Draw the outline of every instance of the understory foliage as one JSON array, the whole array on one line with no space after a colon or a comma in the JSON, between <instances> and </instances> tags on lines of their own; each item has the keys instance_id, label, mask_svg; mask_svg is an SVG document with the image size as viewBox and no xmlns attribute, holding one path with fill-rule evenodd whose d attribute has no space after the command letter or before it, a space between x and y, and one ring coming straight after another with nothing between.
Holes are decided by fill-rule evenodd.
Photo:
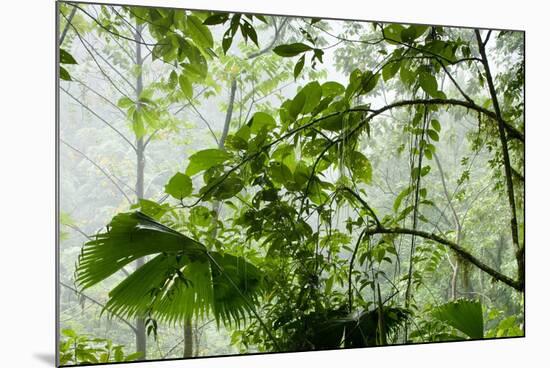
<instances>
[{"instance_id":1,"label":"understory foliage","mask_svg":"<svg viewBox=\"0 0 550 368\"><path fill-rule=\"evenodd\" d=\"M108 103L118 118L110 119L106 110L94 110L94 100L85 100L78 106L110 129L96 153L122 155L106 170L66 140L79 140L78 127L61 131L68 150L82 154L124 198L108 211L110 219L87 232L71 254L77 266L71 281L80 296L104 285L102 316L125 321L141 320L150 338L162 339L164 329L186 330L184 341L192 338L191 327L211 318L217 323L211 334L224 330L231 335L226 342L242 353L316 350L523 335L524 245L524 169L523 34L519 32L466 29L435 26L350 22L138 7L99 6L67 3L60 5L60 25L68 30L60 45L60 87L70 102L77 87ZM93 349L71 333L62 345L62 363L110 361L113 348L107 340L89 340L107 346ZM100 73L103 82L82 82L90 69ZM77 220L64 216L64 230L79 229ZM132 198L123 180L138 181ZM70 196L79 195L74 184Z\"/></svg>"},{"instance_id":2,"label":"understory foliage","mask_svg":"<svg viewBox=\"0 0 550 368\"><path fill-rule=\"evenodd\" d=\"M137 352L132 354L126 355L124 351L124 346L120 345L114 345L110 339L98 338L91 338L85 335L78 335L75 331L66 328L62 332L62 340L60 344L60 365L70 365L99 363L120 362L130 362L139 359L143 353Z\"/></svg>"}]
</instances>

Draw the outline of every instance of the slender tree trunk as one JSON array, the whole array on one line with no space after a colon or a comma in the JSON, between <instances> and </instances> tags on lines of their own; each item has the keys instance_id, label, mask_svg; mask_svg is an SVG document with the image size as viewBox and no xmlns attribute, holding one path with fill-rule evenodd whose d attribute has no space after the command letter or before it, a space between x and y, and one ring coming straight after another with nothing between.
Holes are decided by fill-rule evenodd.
<instances>
[{"instance_id":1,"label":"slender tree trunk","mask_svg":"<svg viewBox=\"0 0 550 368\"><path fill-rule=\"evenodd\" d=\"M455 264L451 266L452 268L451 280L450 283L451 283L450 298L451 300L455 300L456 298L457 278L459 270L458 266L458 262L455 263Z\"/></svg>"},{"instance_id":2,"label":"slender tree trunk","mask_svg":"<svg viewBox=\"0 0 550 368\"><path fill-rule=\"evenodd\" d=\"M137 202L144 197L144 182L145 160L144 151L145 149L143 137L138 137L136 144L136 164L137 168L136 175L136 185L135 187L136 197ZM143 89L143 81L141 67L143 63L140 40L141 38L141 25L136 25L135 39L136 41L136 58L135 63L138 67L139 72L136 79L136 99L138 99ZM136 317L136 351L143 353L142 359L145 359L147 350L146 343L146 333L144 316ZM136 269L140 268L144 263L144 258L136 260ZM139 102L135 110L139 111L140 107Z\"/></svg>"},{"instance_id":3,"label":"slender tree trunk","mask_svg":"<svg viewBox=\"0 0 550 368\"><path fill-rule=\"evenodd\" d=\"M218 142L218 149L225 150L225 143L227 136L229 132L232 115L234 106L237 83L236 78L232 78L230 86L230 94L228 103L228 107L226 113L222 134ZM216 212L213 218L213 222L216 222L218 220L220 208L220 202L215 200L212 204L212 211ZM212 232L212 238L215 238L218 230L216 225Z\"/></svg>"},{"instance_id":4,"label":"slender tree trunk","mask_svg":"<svg viewBox=\"0 0 550 368\"><path fill-rule=\"evenodd\" d=\"M468 299L474 299L476 296L473 286L471 278L471 265L466 263L465 262L462 266L462 283L463 295Z\"/></svg>"},{"instance_id":5,"label":"slender tree trunk","mask_svg":"<svg viewBox=\"0 0 550 368\"><path fill-rule=\"evenodd\" d=\"M184 326L184 350L183 357L185 358L194 356L193 355L193 327L192 320L189 316L185 319Z\"/></svg>"},{"instance_id":6,"label":"slender tree trunk","mask_svg":"<svg viewBox=\"0 0 550 368\"><path fill-rule=\"evenodd\" d=\"M74 7L73 8L67 20L67 23L64 28L60 37L59 44L60 45L62 45L72 21L77 9L78 8Z\"/></svg>"},{"instance_id":7,"label":"slender tree trunk","mask_svg":"<svg viewBox=\"0 0 550 368\"><path fill-rule=\"evenodd\" d=\"M200 332L200 328L196 325L194 327L194 347L193 347L195 351L194 356L199 356L200 346L200 336L201 336Z\"/></svg>"},{"instance_id":8,"label":"slender tree trunk","mask_svg":"<svg viewBox=\"0 0 550 368\"><path fill-rule=\"evenodd\" d=\"M225 150L225 143L229 130L234 105L236 88L237 84L234 77L231 82L230 96L223 129L222 134L218 142L218 148L221 150ZM183 357L193 357L193 324L191 318L186 318L184 325L184 353ZM212 203L212 209L215 213L212 222L216 222L218 220L220 208L220 201L216 201ZM216 238L218 227L214 227L212 234L212 238Z\"/></svg>"},{"instance_id":9,"label":"slender tree trunk","mask_svg":"<svg viewBox=\"0 0 550 368\"><path fill-rule=\"evenodd\" d=\"M524 249L519 240L518 224L517 219L515 197L512 176L512 172L509 154L508 143L508 139L506 133L504 120L501 111L488 60L486 53L485 44L482 40L479 30L476 29L475 32L479 50L484 68L486 78L490 93L493 106L498 124L499 136L501 144L507 192L511 216L510 223L510 227L518 270L518 280L523 290L524 286Z\"/></svg>"},{"instance_id":10,"label":"slender tree trunk","mask_svg":"<svg viewBox=\"0 0 550 368\"><path fill-rule=\"evenodd\" d=\"M235 98L237 83L236 78L232 78L230 88L230 93L228 106L224 123L224 127L219 142L219 149L225 149L225 141L227 137L229 131L233 110Z\"/></svg>"}]
</instances>

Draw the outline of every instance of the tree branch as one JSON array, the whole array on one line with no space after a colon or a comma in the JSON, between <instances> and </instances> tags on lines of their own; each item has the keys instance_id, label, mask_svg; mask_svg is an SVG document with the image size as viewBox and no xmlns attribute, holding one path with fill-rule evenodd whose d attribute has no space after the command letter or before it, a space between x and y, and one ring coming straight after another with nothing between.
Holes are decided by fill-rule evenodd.
<instances>
[{"instance_id":1,"label":"tree branch","mask_svg":"<svg viewBox=\"0 0 550 368\"><path fill-rule=\"evenodd\" d=\"M104 96L100 93L80 80L73 77L71 78L76 82L77 82L90 91L99 97L113 107L118 111L125 117L127 115L125 111L115 104L108 98Z\"/></svg>"},{"instance_id":2,"label":"tree branch","mask_svg":"<svg viewBox=\"0 0 550 368\"><path fill-rule=\"evenodd\" d=\"M114 131L124 140L134 149L135 152L136 148L134 145L127 137L116 128L112 125L90 108L84 104L78 99L72 95L72 94L62 87L59 88L62 90L74 100L104 123L108 126Z\"/></svg>"},{"instance_id":3,"label":"tree branch","mask_svg":"<svg viewBox=\"0 0 550 368\"><path fill-rule=\"evenodd\" d=\"M100 27L109 33L117 37L118 37L140 44L150 46L163 45L160 43L152 43L142 42L133 38L126 36L120 34L113 31L104 25L100 22L92 15L82 8L74 3L67 3L70 5L76 8L77 8L89 17Z\"/></svg>"},{"instance_id":4,"label":"tree branch","mask_svg":"<svg viewBox=\"0 0 550 368\"><path fill-rule=\"evenodd\" d=\"M73 9L69 15L68 19L67 20L67 24L66 24L64 29L62 32L61 37L60 35L59 45L63 45L62 44L65 38L69 28L69 26L76 12L76 8L73 8Z\"/></svg>"},{"instance_id":5,"label":"tree branch","mask_svg":"<svg viewBox=\"0 0 550 368\"><path fill-rule=\"evenodd\" d=\"M206 119L196 107L191 100L192 99L187 98L188 103L199 117L205 124L208 128L217 145L219 145L219 141L210 124Z\"/></svg>"},{"instance_id":6,"label":"tree branch","mask_svg":"<svg viewBox=\"0 0 550 368\"><path fill-rule=\"evenodd\" d=\"M343 190L349 193L361 203L370 214L373 218L375 222L378 227L381 227L381 224L374 211L373 210L363 198L357 193L351 189L345 186L340 188Z\"/></svg>"},{"instance_id":7,"label":"tree branch","mask_svg":"<svg viewBox=\"0 0 550 368\"><path fill-rule=\"evenodd\" d=\"M365 235L384 234L400 234L417 236L437 242L448 247L463 259L469 262L492 277L495 280L500 281L518 291L523 292L523 283L515 280L495 270L478 259L466 250L455 243L451 241L432 233L425 232L425 231L402 228L384 228L379 227L372 229L366 231Z\"/></svg>"},{"instance_id":8,"label":"tree branch","mask_svg":"<svg viewBox=\"0 0 550 368\"><path fill-rule=\"evenodd\" d=\"M281 32L283 29L289 18L284 18L279 26L276 25L275 21L274 19L274 23L275 31L274 36L270 43L263 49L257 52L249 54L246 59L252 59L262 55L270 51L273 47L277 41Z\"/></svg>"},{"instance_id":9,"label":"tree branch","mask_svg":"<svg viewBox=\"0 0 550 368\"><path fill-rule=\"evenodd\" d=\"M498 122L499 120L495 112L493 112L475 104L466 101L455 99L446 99L435 98L431 99L420 99L399 101L385 106L376 110L360 108L352 108L348 111L368 111L373 113L373 117L393 108L416 105L444 105L459 106L479 112ZM508 133L510 137L517 139L524 142L524 134L505 121L501 119L505 129Z\"/></svg>"},{"instance_id":10,"label":"tree branch","mask_svg":"<svg viewBox=\"0 0 550 368\"><path fill-rule=\"evenodd\" d=\"M75 26L71 23L69 23L75 32L85 50L86 50L94 62L97 66L99 70L104 76L111 84L122 96L128 95L118 87L118 86L103 69L97 60L93 53L87 45L89 45L94 51L98 55L105 61L105 59L85 40L83 38L78 31ZM108 63L113 69L118 72L113 66ZM63 15L66 19L65 15Z\"/></svg>"},{"instance_id":11,"label":"tree branch","mask_svg":"<svg viewBox=\"0 0 550 368\"><path fill-rule=\"evenodd\" d=\"M83 297L89 300L93 303L101 307L105 310L105 306L104 304L85 294L81 292L67 284L63 283L65 282L60 281L60 285L74 292L78 295ZM116 314L118 313L108 312L119 319L128 326L129 326L131 330L135 333L136 331L135 327L129 322L118 314Z\"/></svg>"},{"instance_id":12,"label":"tree branch","mask_svg":"<svg viewBox=\"0 0 550 368\"><path fill-rule=\"evenodd\" d=\"M113 179L109 173L94 161L91 159L84 153L71 145L62 139L60 137L60 141L68 147L78 153L95 167L101 171L104 175L118 190L121 194L125 197L129 204L133 203L131 200L123 190Z\"/></svg>"}]
</instances>

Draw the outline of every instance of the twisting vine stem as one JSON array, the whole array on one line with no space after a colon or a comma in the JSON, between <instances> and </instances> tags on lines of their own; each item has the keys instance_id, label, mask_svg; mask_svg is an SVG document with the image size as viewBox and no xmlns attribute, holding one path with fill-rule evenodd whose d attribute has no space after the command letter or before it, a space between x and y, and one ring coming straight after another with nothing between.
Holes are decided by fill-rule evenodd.
<instances>
[{"instance_id":1,"label":"twisting vine stem","mask_svg":"<svg viewBox=\"0 0 550 368\"><path fill-rule=\"evenodd\" d=\"M491 71L486 53L486 44L490 35L488 35L486 41L482 41L480 31L476 29L475 32L479 50L484 68L491 98L496 117L503 156L503 162L505 173L508 198L511 215L510 225L511 224L512 241L515 249L515 253L518 269L518 279L523 289L524 277L524 264L523 247L519 244L518 226L514 191L508 144L505 128L505 124L502 115Z\"/></svg>"}]
</instances>

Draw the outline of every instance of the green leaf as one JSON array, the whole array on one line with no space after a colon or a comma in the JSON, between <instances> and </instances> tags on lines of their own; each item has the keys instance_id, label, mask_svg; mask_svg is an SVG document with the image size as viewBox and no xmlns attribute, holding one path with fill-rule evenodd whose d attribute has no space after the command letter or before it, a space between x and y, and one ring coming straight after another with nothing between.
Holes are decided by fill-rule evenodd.
<instances>
[{"instance_id":1,"label":"green leaf","mask_svg":"<svg viewBox=\"0 0 550 368\"><path fill-rule=\"evenodd\" d=\"M390 60L382 69L382 76L384 81L387 81L395 76L400 67L400 62Z\"/></svg>"},{"instance_id":2,"label":"green leaf","mask_svg":"<svg viewBox=\"0 0 550 368\"><path fill-rule=\"evenodd\" d=\"M59 52L60 63L65 64L78 64L77 62L72 55L65 50L64 49L60 49Z\"/></svg>"},{"instance_id":3,"label":"green leaf","mask_svg":"<svg viewBox=\"0 0 550 368\"><path fill-rule=\"evenodd\" d=\"M259 47L258 41L258 37L256 31L252 25L248 22L246 21L245 20L241 26L241 32L253 41L255 45Z\"/></svg>"},{"instance_id":4,"label":"green leaf","mask_svg":"<svg viewBox=\"0 0 550 368\"><path fill-rule=\"evenodd\" d=\"M384 28L384 35L388 40L389 43L392 44L398 43L402 41L401 38L401 34L404 29L403 25L397 24L391 24L385 27ZM394 41L396 42L391 42Z\"/></svg>"},{"instance_id":5,"label":"green leaf","mask_svg":"<svg viewBox=\"0 0 550 368\"><path fill-rule=\"evenodd\" d=\"M144 199L139 199L137 204L132 205L130 209L139 209L143 213L155 219L160 219L164 214L170 210L170 205L166 203L164 204L160 204L156 202L150 200Z\"/></svg>"},{"instance_id":6,"label":"green leaf","mask_svg":"<svg viewBox=\"0 0 550 368\"><path fill-rule=\"evenodd\" d=\"M432 119L431 122L432 127L433 127L436 132L440 132L441 128L440 122L436 119Z\"/></svg>"},{"instance_id":7,"label":"green leaf","mask_svg":"<svg viewBox=\"0 0 550 368\"><path fill-rule=\"evenodd\" d=\"M268 22L266 18L262 15L254 15L255 18L266 24L268 24Z\"/></svg>"},{"instance_id":8,"label":"green leaf","mask_svg":"<svg viewBox=\"0 0 550 368\"><path fill-rule=\"evenodd\" d=\"M71 329L63 329L61 332L63 335L68 337L75 338L77 337L77 335L75 331Z\"/></svg>"},{"instance_id":9,"label":"green leaf","mask_svg":"<svg viewBox=\"0 0 550 368\"><path fill-rule=\"evenodd\" d=\"M168 62L172 61L176 56L176 48L173 46L171 38L166 37L158 41L160 42L155 45L152 51L153 60L158 59L162 59Z\"/></svg>"},{"instance_id":10,"label":"green leaf","mask_svg":"<svg viewBox=\"0 0 550 368\"><path fill-rule=\"evenodd\" d=\"M190 161L185 173L189 176L192 176L197 173L215 166L222 164L230 158L231 158L231 154L219 149L204 149L206 150L199 151L195 153L189 157L189 161Z\"/></svg>"},{"instance_id":11,"label":"green leaf","mask_svg":"<svg viewBox=\"0 0 550 368\"><path fill-rule=\"evenodd\" d=\"M143 358L143 353L141 352L136 352L131 354L130 354L125 357L124 360L124 361L128 362L130 361L134 361Z\"/></svg>"},{"instance_id":12,"label":"green leaf","mask_svg":"<svg viewBox=\"0 0 550 368\"><path fill-rule=\"evenodd\" d=\"M358 69L354 69L350 74L349 79L349 83L346 89L345 94L345 98L349 98L360 92L360 88L362 83L362 79L363 73Z\"/></svg>"},{"instance_id":13,"label":"green leaf","mask_svg":"<svg viewBox=\"0 0 550 368\"><path fill-rule=\"evenodd\" d=\"M72 81L72 79L69 73L64 67L60 66L59 68L59 75L60 79L68 81Z\"/></svg>"},{"instance_id":14,"label":"green leaf","mask_svg":"<svg viewBox=\"0 0 550 368\"><path fill-rule=\"evenodd\" d=\"M335 132L340 131L343 127L344 125L343 114L339 114L332 116L322 120L319 125L320 128L324 130L334 131Z\"/></svg>"},{"instance_id":15,"label":"green leaf","mask_svg":"<svg viewBox=\"0 0 550 368\"><path fill-rule=\"evenodd\" d=\"M178 83L178 78L177 73L173 70L172 70L169 76L168 83L168 87L172 89L176 88Z\"/></svg>"},{"instance_id":16,"label":"green leaf","mask_svg":"<svg viewBox=\"0 0 550 368\"><path fill-rule=\"evenodd\" d=\"M313 111L315 107L317 107L320 101L322 94L322 89L320 85L317 81L309 83L303 87L300 93L303 93L305 96L305 100L301 113L307 114Z\"/></svg>"},{"instance_id":17,"label":"green leaf","mask_svg":"<svg viewBox=\"0 0 550 368\"><path fill-rule=\"evenodd\" d=\"M313 56L312 61L316 59L321 63L323 63L323 59L322 58L324 54L324 52L323 50L318 48L314 48L313 51L314 51L314 55ZM313 69L315 69L315 63L313 63Z\"/></svg>"},{"instance_id":18,"label":"green leaf","mask_svg":"<svg viewBox=\"0 0 550 368\"><path fill-rule=\"evenodd\" d=\"M144 136L146 132L146 130L142 116L142 112L137 110L134 110L132 114L132 129L134 133L138 139Z\"/></svg>"},{"instance_id":19,"label":"green leaf","mask_svg":"<svg viewBox=\"0 0 550 368\"><path fill-rule=\"evenodd\" d=\"M251 133L255 134L259 133L262 129L273 130L276 126L276 122L272 116L264 112L256 112L251 119L250 130Z\"/></svg>"},{"instance_id":20,"label":"green leaf","mask_svg":"<svg viewBox=\"0 0 550 368\"><path fill-rule=\"evenodd\" d=\"M431 168L429 165L427 166L422 167L421 172L420 170L420 175L423 177L427 175L431 170Z\"/></svg>"},{"instance_id":21,"label":"green leaf","mask_svg":"<svg viewBox=\"0 0 550 368\"><path fill-rule=\"evenodd\" d=\"M204 48L213 48L213 40L212 35L208 27L203 24L199 18L193 15L189 15L187 18L187 26L186 30L195 43L196 44Z\"/></svg>"},{"instance_id":22,"label":"green leaf","mask_svg":"<svg viewBox=\"0 0 550 368\"><path fill-rule=\"evenodd\" d=\"M227 178L220 182L215 181L202 189L209 188L213 184L215 185L214 189L210 192L207 198L212 197L218 200L225 200L231 198L237 194L243 189L244 185L243 180L236 176L231 176Z\"/></svg>"},{"instance_id":23,"label":"green leaf","mask_svg":"<svg viewBox=\"0 0 550 368\"><path fill-rule=\"evenodd\" d=\"M313 49L309 46L305 44L301 43L291 43L293 44L280 45L274 48L273 51L278 55L284 57L292 57Z\"/></svg>"},{"instance_id":24,"label":"green leaf","mask_svg":"<svg viewBox=\"0 0 550 368\"><path fill-rule=\"evenodd\" d=\"M416 32L415 38L417 38L423 35L430 27L431 26L423 25L411 25L410 28L414 28Z\"/></svg>"},{"instance_id":25,"label":"green leaf","mask_svg":"<svg viewBox=\"0 0 550 368\"><path fill-rule=\"evenodd\" d=\"M439 306L433 312L434 317L462 332L473 339L481 339L484 335L484 326L481 302L477 301L463 299L459 299Z\"/></svg>"},{"instance_id":26,"label":"green leaf","mask_svg":"<svg viewBox=\"0 0 550 368\"><path fill-rule=\"evenodd\" d=\"M411 43L421 34L417 34L417 30L416 26L412 25L407 28L405 28L401 31L400 36L401 40L406 43Z\"/></svg>"},{"instance_id":27,"label":"green leaf","mask_svg":"<svg viewBox=\"0 0 550 368\"><path fill-rule=\"evenodd\" d=\"M215 25L225 23L229 18L229 14L227 13L217 13L210 16L203 21L204 26L205 25Z\"/></svg>"},{"instance_id":28,"label":"green leaf","mask_svg":"<svg viewBox=\"0 0 550 368\"><path fill-rule=\"evenodd\" d=\"M417 167L413 167L411 171L411 178L415 181L417 180L420 174L420 169Z\"/></svg>"},{"instance_id":29,"label":"green leaf","mask_svg":"<svg viewBox=\"0 0 550 368\"><path fill-rule=\"evenodd\" d=\"M114 357L116 362L120 362L124 361L124 355L121 348L115 348L114 351Z\"/></svg>"},{"instance_id":30,"label":"green leaf","mask_svg":"<svg viewBox=\"0 0 550 368\"><path fill-rule=\"evenodd\" d=\"M439 141L439 137L438 133L435 130L429 129L427 131L428 136L434 141Z\"/></svg>"},{"instance_id":31,"label":"green leaf","mask_svg":"<svg viewBox=\"0 0 550 368\"><path fill-rule=\"evenodd\" d=\"M293 180L293 175L291 171L288 166L283 163L279 162L272 162L269 167L268 172L271 179L277 183L284 184L292 180Z\"/></svg>"},{"instance_id":32,"label":"green leaf","mask_svg":"<svg viewBox=\"0 0 550 368\"><path fill-rule=\"evenodd\" d=\"M192 193L192 182L189 176L188 176L179 172L173 176L165 186L165 193L166 193L179 200L188 196Z\"/></svg>"},{"instance_id":33,"label":"green leaf","mask_svg":"<svg viewBox=\"0 0 550 368\"><path fill-rule=\"evenodd\" d=\"M295 81L300 74L304 66L305 60L305 55L302 55L299 59L294 68L293 74L294 76Z\"/></svg>"},{"instance_id":34,"label":"green leaf","mask_svg":"<svg viewBox=\"0 0 550 368\"><path fill-rule=\"evenodd\" d=\"M350 169L353 175L356 179L365 183L366 184L370 184L372 177L372 167L370 162L365 155L358 151L353 151L347 158L347 165Z\"/></svg>"},{"instance_id":35,"label":"green leaf","mask_svg":"<svg viewBox=\"0 0 550 368\"><path fill-rule=\"evenodd\" d=\"M303 161L299 161L294 171L293 178L294 182L296 182L300 188L304 187L306 185L308 180L311 175L311 168Z\"/></svg>"},{"instance_id":36,"label":"green leaf","mask_svg":"<svg viewBox=\"0 0 550 368\"><path fill-rule=\"evenodd\" d=\"M235 13L232 17L230 24L230 30L233 36L234 35L235 35L237 31L240 24L240 20L242 15L243 14Z\"/></svg>"},{"instance_id":37,"label":"green leaf","mask_svg":"<svg viewBox=\"0 0 550 368\"><path fill-rule=\"evenodd\" d=\"M222 47L225 55L227 52L231 46L233 39L233 34L232 34L230 29L228 29L224 34L222 41Z\"/></svg>"},{"instance_id":38,"label":"green leaf","mask_svg":"<svg viewBox=\"0 0 550 368\"><path fill-rule=\"evenodd\" d=\"M379 74L374 74L370 71L366 71L363 75L361 79L362 89L362 93L365 94L373 90L376 86L379 78Z\"/></svg>"},{"instance_id":39,"label":"green leaf","mask_svg":"<svg viewBox=\"0 0 550 368\"><path fill-rule=\"evenodd\" d=\"M291 120L295 120L300 113L302 113L302 111L306 102L306 95L301 90L294 98L291 102L289 109L289 113L291 118Z\"/></svg>"},{"instance_id":40,"label":"green leaf","mask_svg":"<svg viewBox=\"0 0 550 368\"><path fill-rule=\"evenodd\" d=\"M393 209L396 213L397 212L401 205L403 199L406 197L412 192L413 188L411 187L407 187L407 188L400 192L396 198L393 205Z\"/></svg>"},{"instance_id":41,"label":"green leaf","mask_svg":"<svg viewBox=\"0 0 550 368\"><path fill-rule=\"evenodd\" d=\"M233 134L229 134L226 139L224 145L226 149L237 151L242 150L246 150L248 147L248 142L242 138L237 135Z\"/></svg>"},{"instance_id":42,"label":"green leaf","mask_svg":"<svg viewBox=\"0 0 550 368\"><path fill-rule=\"evenodd\" d=\"M400 78L401 80L404 84L409 86L415 81L416 75L406 64L402 64L400 68Z\"/></svg>"},{"instance_id":43,"label":"green leaf","mask_svg":"<svg viewBox=\"0 0 550 368\"><path fill-rule=\"evenodd\" d=\"M180 87L185 96L190 99L193 98L193 89L192 84L189 80L184 74L180 74L179 79L178 77L179 85Z\"/></svg>"},{"instance_id":44,"label":"green leaf","mask_svg":"<svg viewBox=\"0 0 550 368\"><path fill-rule=\"evenodd\" d=\"M107 353L102 353L99 358L99 362L103 363L107 363L109 358L109 354Z\"/></svg>"},{"instance_id":45,"label":"green leaf","mask_svg":"<svg viewBox=\"0 0 550 368\"><path fill-rule=\"evenodd\" d=\"M432 75L426 72L421 72L419 76L419 83L421 88L429 95L433 97L437 97L438 87L436 78Z\"/></svg>"},{"instance_id":46,"label":"green leaf","mask_svg":"<svg viewBox=\"0 0 550 368\"><path fill-rule=\"evenodd\" d=\"M320 205L324 203L328 200L328 196L324 191L321 182L318 178L319 177L314 176L309 189L308 198L314 203L318 205Z\"/></svg>"},{"instance_id":47,"label":"green leaf","mask_svg":"<svg viewBox=\"0 0 550 368\"><path fill-rule=\"evenodd\" d=\"M207 61L200 49L194 46L190 45L186 50L186 54L189 60L189 63L183 63L179 64L183 67L183 71L189 80L202 81L207 76L208 72L208 66Z\"/></svg>"},{"instance_id":48,"label":"green leaf","mask_svg":"<svg viewBox=\"0 0 550 368\"><path fill-rule=\"evenodd\" d=\"M212 221L211 211L206 207L202 206L196 206L191 209L190 214L190 220L193 224L197 226L206 227L210 225Z\"/></svg>"},{"instance_id":49,"label":"green leaf","mask_svg":"<svg viewBox=\"0 0 550 368\"><path fill-rule=\"evenodd\" d=\"M122 97L122 98L118 100L117 105L121 108L126 109L130 107L135 105L134 101L133 101L128 97Z\"/></svg>"},{"instance_id":50,"label":"green leaf","mask_svg":"<svg viewBox=\"0 0 550 368\"><path fill-rule=\"evenodd\" d=\"M329 81L322 84L322 91L323 97L332 97L343 94L345 91L345 87L341 84L337 82L333 81Z\"/></svg>"}]
</instances>

